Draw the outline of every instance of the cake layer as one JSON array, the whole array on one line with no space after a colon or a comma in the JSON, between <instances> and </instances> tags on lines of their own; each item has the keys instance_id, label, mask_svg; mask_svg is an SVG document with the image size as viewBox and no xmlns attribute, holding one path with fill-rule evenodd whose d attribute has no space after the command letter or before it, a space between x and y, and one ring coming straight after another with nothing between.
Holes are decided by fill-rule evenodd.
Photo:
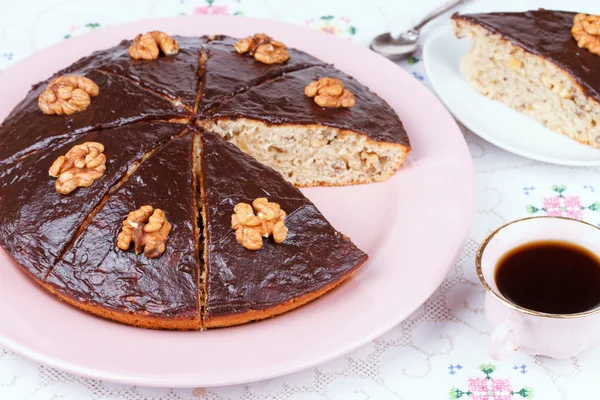
<instances>
[{"instance_id":1,"label":"cake layer","mask_svg":"<svg viewBox=\"0 0 600 400\"><path fill-rule=\"evenodd\" d=\"M149 156L119 189L110 196L53 269L44 284L61 298L89 312L124 323L151 328L178 329L200 329L200 315L198 295L199 264L195 233L196 219L194 198L192 133L172 139ZM123 222L131 211L137 210L146 204L165 211L167 221L172 225L164 253L156 258L149 258L142 254L136 255L133 249L126 251L120 250L116 244Z\"/></svg>"},{"instance_id":2,"label":"cake layer","mask_svg":"<svg viewBox=\"0 0 600 400\"><path fill-rule=\"evenodd\" d=\"M198 111L202 113L212 107L264 81L278 77L286 73L317 65L325 65L321 61L299 50L288 48L289 60L280 64L265 64L246 54L238 54L233 47L238 39L220 35L215 37L206 44L201 56L202 66L201 72L202 78L201 98L199 102Z\"/></svg>"},{"instance_id":3,"label":"cake layer","mask_svg":"<svg viewBox=\"0 0 600 400\"><path fill-rule=\"evenodd\" d=\"M167 100L135 84L128 79L104 73L97 70L88 70L81 73L97 84L100 90L99 95L91 99L91 103L86 110L70 115L45 115L38 106L38 96L47 87L48 81L37 84L11 113L0 126L0 170L9 169L19 158L36 151L45 151L62 142L72 140L83 133L93 129L113 127L138 121L154 119L190 118L191 114L185 109L176 107Z\"/></svg>"},{"instance_id":4,"label":"cake layer","mask_svg":"<svg viewBox=\"0 0 600 400\"><path fill-rule=\"evenodd\" d=\"M367 255L360 250L345 236L335 230L313 204L297 189L283 179L279 173L255 160L213 133L203 131L201 153L201 182L204 228L204 242L206 277L206 299L204 321L206 327L228 326L265 318L291 310L321 295L341 282L367 260ZM231 226L234 207L240 202L252 203L255 199L266 196L270 202L278 203L287 214L284 222L289 231L286 241L278 244L271 239L264 239L262 248L256 251L248 250L236 241L236 235Z\"/></svg>"},{"instance_id":5,"label":"cake layer","mask_svg":"<svg viewBox=\"0 0 600 400\"><path fill-rule=\"evenodd\" d=\"M213 121L205 121L200 124L205 128L218 134L264 164L276 170L288 181L298 187L321 186L335 186L368 183L387 180L401 166L410 149L404 146L371 141L364 135L320 125L307 125L287 124L271 125L261 121L242 118L236 119L221 119Z\"/></svg>"},{"instance_id":6,"label":"cake layer","mask_svg":"<svg viewBox=\"0 0 600 400\"><path fill-rule=\"evenodd\" d=\"M600 57L584 48L580 48L571 33L575 13L569 12L540 9L539 10L516 13L503 13L469 14L464 15L454 14L451 18L480 25L488 31L499 35L532 54L537 55L551 62L569 74L574 81L578 83L587 95L600 102L600 75L596 72L600 70Z\"/></svg>"},{"instance_id":7,"label":"cake layer","mask_svg":"<svg viewBox=\"0 0 600 400\"><path fill-rule=\"evenodd\" d=\"M31 275L42 280L73 238L79 228L107 193L112 188L150 151L181 132L185 128L175 124L155 122L141 122L136 124L83 134L76 140L50 151L41 151L33 156L20 161L9 173L5 171L0 180L0 243L17 262ZM99 142L105 146L104 153L107 159L105 173L89 187L80 187L68 195L58 193L55 188L56 179L49 176L49 168L58 157L66 154L73 146L86 142Z\"/></svg>"}]
</instances>

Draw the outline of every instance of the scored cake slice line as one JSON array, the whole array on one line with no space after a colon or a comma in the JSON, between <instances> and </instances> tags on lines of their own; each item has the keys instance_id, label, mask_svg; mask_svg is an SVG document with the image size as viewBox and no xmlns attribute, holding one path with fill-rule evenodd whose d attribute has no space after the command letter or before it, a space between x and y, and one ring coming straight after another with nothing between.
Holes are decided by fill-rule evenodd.
<instances>
[{"instance_id":1,"label":"scored cake slice line","mask_svg":"<svg viewBox=\"0 0 600 400\"><path fill-rule=\"evenodd\" d=\"M4 171L0 179L0 243L31 277L42 280L61 256L90 214L94 212L105 196L117 187L125 176L131 173L148 154L174 136L180 134L184 127L164 122L141 122L127 126L103 130L82 135L76 140L55 149L39 153L32 157L22 160L11 171ZM57 182L59 178L51 176L49 172L58 159L65 156L71 149L87 143L97 143L105 147L102 153L106 160L103 173L92 182L90 186L76 188L67 194L58 192ZM65 169L63 173L73 173L76 169Z\"/></svg>"},{"instance_id":2,"label":"scored cake slice line","mask_svg":"<svg viewBox=\"0 0 600 400\"><path fill-rule=\"evenodd\" d=\"M157 329L197 330L201 328L198 292L198 253L196 237L193 173L193 133L188 131L184 135L173 138L155 151L138 167L120 187L113 191L44 281L44 286L60 298L77 307L94 314L131 325Z\"/></svg>"},{"instance_id":3,"label":"scored cake slice line","mask_svg":"<svg viewBox=\"0 0 600 400\"><path fill-rule=\"evenodd\" d=\"M182 120L189 121L191 114L186 110L176 107L156 94L144 89L125 78L92 69L77 72L93 81L100 88L97 97L92 97L89 105L85 110L69 115L45 115L38 105L38 98L48 85L50 80L35 85L25 98L11 113L0 126L0 169L9 169L22 158L39 151L46 151L54 145L76 138L84 133L99 129L114 127L145 120Z\"/></svg>"},{"instance_id":4,"label":"scored cake slice line","mask_svg":"<svg viewBox=\"0 0 600 400\"><path fill-rule=\"evenodd\" d=\"M317 298L343 282L367 260L367 255L359 249L345 236L333 228L312 202L274 170L260 163L214 133L203 131L201 135L200 161L202 214L204 227L204 259L206 296L203 318L204 326L208 328L230 326L271 317L289 311ZM279 244L274 241L275 236L262 238L260 250L251 250L238 242L239 236L232 227L232 217L239 203L253 204L259 198L265 198L288 214L284 218L288 236Z\"/></svg>"},{"instance_id":5,"label":"scored cake slice line","mask_svg":"<svg viewBox=\"0 0 600 400\"><path fill-rule=\"evenodd\" d=\"M171 102L178 107L184 107L192 113L195 106L199 64L198 56L206 39L199 37L186 37L175 35L171 37L177 42L179 49L177 53L172 55L166 55L160 52L157 58L149 60L132 58L129 54L129 48L133 45L133 40L123 40L120 44L108 49L98 51L87 57L81 59L62 72L65 73L75 73L93 69L98 70L128 79L133 83L150 92L160 96Z\"/></svg>"},{"instance_id":6,"label":"scored cake slice line","mask_svg":"<svg viewBox=\"0 0 600 400\"><path fill-rule=\"evenodd\" d=\"M247 54L240 54L233 47L240 39L222 35L218 35L207 39L200 56L202 75L201 95L197 108L200 115L204 114L209 110L266 81L277 78L285 74L318 65L325 65L325 63L306 53L292 48L287 48L289 59L283 63L266 64L259 61Z\"/></svg>"}]
</instances>

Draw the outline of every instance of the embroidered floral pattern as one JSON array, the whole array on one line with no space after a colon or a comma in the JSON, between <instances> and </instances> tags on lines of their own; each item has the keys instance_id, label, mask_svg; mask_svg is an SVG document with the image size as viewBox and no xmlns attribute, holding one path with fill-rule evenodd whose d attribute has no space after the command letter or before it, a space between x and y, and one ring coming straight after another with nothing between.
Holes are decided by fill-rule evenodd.
<instances>
[{"instance_id":1,"label":"embroidered floral pattern","mask_svg":"<svg viewBox=\"0 0 600 400\"><path fill-rule=\"evenodd\" d=\"M68 33L64 35L64 39L68 39L73 36L73 35L82 33L86 30L92 30L101 27L101 24L100 24L96 22L89 22L83 25L71 25Z\"/></svg>"},{"instance_id":2,"label":"embroidered floral pattern","mask_svg":"<svg viewBox=\"0 0 600 400\"><path fill-rule=\"evenodd\" d=\"M485 377L472 377L467 380L467 392L453 387L449 393L450 400L456 400L466 396L471 400L512 400L517 394L523 398L528 399L533 398L533 391L530 387L525 387L517 391L512 391L512 384L510 378L502 379L492 378L491 375L497 368L491 364L482 364L479 368L485 375Z\"/></svg>"},{"instance_id":3,"label":"embroidered floral pattern","mask_svg":"<svg viewBox=\"0 0 600 400\"><path fill-rule=\"evenodd\" d=\"M449 372L449 374L454 375L464 367L459 364L454 365L450 364L449 368L448 366Z\"/></svg>"},{"instance_id":4,"label":"embroidered floral pattern","mask_svg":"<svg viewBox=\"0 0 600 400\"><path fill-rule=\"evenodd\" d=\"M558 195L552 196L541 197L542 205L540 208L529 203L526 207L527 212L531 215L534 215L543 212L548 216L558 216L571 218L580 220L584 220L583 210L588 210L596 212L600 212L600 202L596 201L587 206L582 206L582 201L579 195L566 195L567 186L563 185L553 185L551 189ZM590 186L584 186L585 188Z\"/></svg>"},{"instance_id":5,"label":"embroidered floral pattern","mask_svg":"<svg viewBox=\"0 0 600 400\"><path fill-rule=\"evenodd\" d=\"M412 76L419 80L419 81L423 81L425 79L424 76L419 73L415 71L413 71L412 74Z\"/></svg>"},{"instance_id":6,"label":"embroidered floral pattern","mask_svg":"<svg viewBox=\"0 0 600 400\"><path fill-rule=\"evenodd\" d=\"M317 18L308 19L304 25L329 33L339 36L351 39L357 32L357 28L351 24L351 19L348 17L336 17L332 15L327 15Z\"/></svg>"},{"instance_id":7,"label":"embroidered floral pattern","mask_svg":"<svg viewBox=\"0 0 600 400\"><path fill-rule=\"evenodd\" d=\"M194 7L192 13L195 15L225 15L229 14L228 6L224 5L214 5L215 0L205 0L208 5Z\"/></svg>"},{"instance_id":8,"label":"embroidered floral pattern","mask_svg":"<svg viewBox=\"0 0 600 400\"><path fill-rule=\"evenodd\" d=\"M525 374L529 372L527 369L527 366L524 364L523 364L519 366L518 365L514 365L513 368L515 371L519 371L521 374Z\"/></svg>"}]
</instances>

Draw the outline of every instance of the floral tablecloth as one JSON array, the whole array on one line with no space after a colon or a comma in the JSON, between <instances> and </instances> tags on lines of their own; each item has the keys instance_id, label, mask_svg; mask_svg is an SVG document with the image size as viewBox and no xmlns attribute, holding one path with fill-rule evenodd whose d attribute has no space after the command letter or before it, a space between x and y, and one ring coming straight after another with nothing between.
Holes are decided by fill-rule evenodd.
<instances>
[{"instance_id":1,"label":"floral tablecloth","mask_svg":"<svg viewBox=\"0 0 600 400\"><path fill-rule=\"evenodd\" d=\"M515 353L503 362L493 362L486 351L491 329L483 313L484 292L474 273L473 257L479 242L492 229L510 220L531 215L559 215L582 219L600 226L600 168L568 168L540 163L507 153L482 140L465 129L464 133L474 161L477 187L477 209L469 239L459 260L441 286L416 313L386 334L348 355L306 371L270 380L232 387L171 389L128 386L82 378L37 364L0 347L0 400L98 400L121 399L133 400L260 399L460 399L466 400L553 399L600 399L600 349L591 350L567 360L556 360ZM365 46L373 36L384 30L403 30L441 0L334 0L103 0L0 0L0 70L44 47L94 29L138 19L186 14L227 14L271 18L326 31ZM586 11L598 7L595 0L568 1L552 0L472 0L463 10L531 9L539 6ZM429 86L418 52L400 65L425 85Z\"/></svg>"}]
</instances>

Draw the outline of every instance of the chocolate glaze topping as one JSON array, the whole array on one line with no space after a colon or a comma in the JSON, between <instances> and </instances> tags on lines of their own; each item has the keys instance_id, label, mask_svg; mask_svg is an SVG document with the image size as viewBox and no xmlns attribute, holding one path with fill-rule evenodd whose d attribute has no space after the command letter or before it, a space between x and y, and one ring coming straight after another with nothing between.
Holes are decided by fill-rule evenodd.
<instances>
[{"instance_id":1,"label":"chocolate glaze topping","mask_svg":"<svg viewBox=\"0 0 600 400\"><path fill-rule=\"evenodd\" d=\"M179 100L190 109L194 108L197 98L197 90L200 52L207 39L195 37L186 37L174 35L173 38L180 44L180 50L176 55L166 56L161 53L156 60L136 60L131 58L127 52L133 41L124 39L120 44L109 49L94 52L90 55L79 60L59 73L60 75L77 73L94 69L103 71L123 76L158 94L162 95L172 100Z\"/></svg>"},{"instance_id":2,"label":"chocolate glaze topping","mask_svg":"<svg viewBox=\"0 0 600 400\"><path fill-rule=\"evenodd\" d=\"M52 151L38 153L34 156L22 160L8 173L4 173L0 179L0 243L18 263L26 267L28 271L38 279L42 279L63 251L87 217L110 189L120 180L136 161L141 159L145 154L171 137L180 133L185 127L178 124L141 122L136 124L81 135L75 140ZM48 171L53 162L75 145L89 141L96 141L105 145L106 172L89 187L80 187L67 196L55 192L55 178L49 177Z\"/></svg>"},{"instance_id":3,"label":"chocolate glaze topping","mask_svg":"<svg viewBox=\"0 0 600 400\"><path fill-rule=\"evenodd\" d=\"M346 130L356 131L366 135L373 140L409 146L409 139L399 118L387 103L353 78L330 66L318 66L286 74L281 77L254 87L207 113L207 117L228 119L245 118L260 120L272 124L319 124ZM353 108L322 108L315 103L313 98L306 97L303 90L310 83L323 77L339 78L345 87L355 95L356 103Z\"/></svg>"},{"instance_id":4,"label":"chocolate glaze topping","mask_svg":"<svg viewBox=\"0 0 600 400\"><path fill-rule=\"evenodd\" d=\"M51 272L46 282L67 296L124 312L141 312L151 316L167 318L199 318L198 286L198 261L194 233L195 220L192 165L192 133L173 139L161 147L140 166L121 188L112 194L102 208ZM165 251L160 257L148 259L142 254L136 255L133 249L122 251L116 247L117 238L124 220L129 212L148 204L163 210L172 226Z\"/></svg>"},{"instance_id":5,"label":"chocolate glaze topping","mask_svg":"<svg viewBox=\"0 0 600 400\"><path fill-rule=\"evenodd\" d=\"M180 52L173 56L165 56L161 54L157 60L136 60L129 58L128 49L133 41L124 41L117 47L116 56L108 63L103 64L99 68L130 78L153 91L164 95L172 99L179 99L192 110L196 105L199 64L199 54L205 39L199 38L172 36L180 45Z\"/></svg>"},{"instance_id":6,"label":"chocolate glaze topping","mask_svg":"<svg viewBox=\"0 0 600 400\"><path fill-rule=\"evenodd\" d=\"M587 95L600 102L600 57L584 48L579 48L576 41L571 34L575 13L569 12L540 9L521 13L497 13L460 15L456 13L451 18L459 19L480 25L489 31L499 35L531 53L544 58L566 71L582 88Z\"/></svg>"},{"instance_id":7,"label":"chocolate glaze topping","mask_svg":"<svg viewBox=\"0 0 600 400\"><path fill-rule=\"evenodd\" d=\"M346 237L335 230L313 204L297 189L289 183L277 172L262 164L212 133L202 132L201 168L203 196L206 207L207 236L203 241L208 252L207 275L207 298L205 320L215 317L269 308L328 286L365 262L368 256L360 250ZM231 228L231 218L234 206L240 202L250 203L258 197L267 197L269 201L278 203L287 214L285 223L289 231L287 238L282 244L276 244L270 238L263 241L263 247L257 251L248 250L235 241L235 233Z\"/></svg>"},{"instance_id":8,"label":"chocolate glaze topping","mask_svg":"<svg viewBox=\"0 0 600 400\"><path fill-rule=\"evenodd\" d=\"M290 59L281 64L265 64L256 60L247 54L238 54L232 46L239 40L226 36L218 36L213 40L209 41L205 46L201 59L203 60L201 97L198 110L204 111L264 81L278 77L286 73L317 65L325 65L321 61L299 50L288 48Z\"/></svg>"},{"instance_id":9,"label":"chocolate glaze topping","mask_svg":"<svg viewBox=\"0 0 600 400\"><path fill-rule=\"evenodd\" d=\"M182 108L178 108L159 96L141 88L127 79L95 70L90 70L82 74L95 82L100 87L100 94L92 99L91 103L85 111L69 115L46 115L38 108L38 95L47 87L47 82L37 85L11 113L0 127L0 171L10 167L21 157L35 151L46 152L64 141L73 139L83 133L94 129L112 127L143 120L154 119L166 119L184 117L190 117L190 113Z\"/></svg>"}]
</instances>

